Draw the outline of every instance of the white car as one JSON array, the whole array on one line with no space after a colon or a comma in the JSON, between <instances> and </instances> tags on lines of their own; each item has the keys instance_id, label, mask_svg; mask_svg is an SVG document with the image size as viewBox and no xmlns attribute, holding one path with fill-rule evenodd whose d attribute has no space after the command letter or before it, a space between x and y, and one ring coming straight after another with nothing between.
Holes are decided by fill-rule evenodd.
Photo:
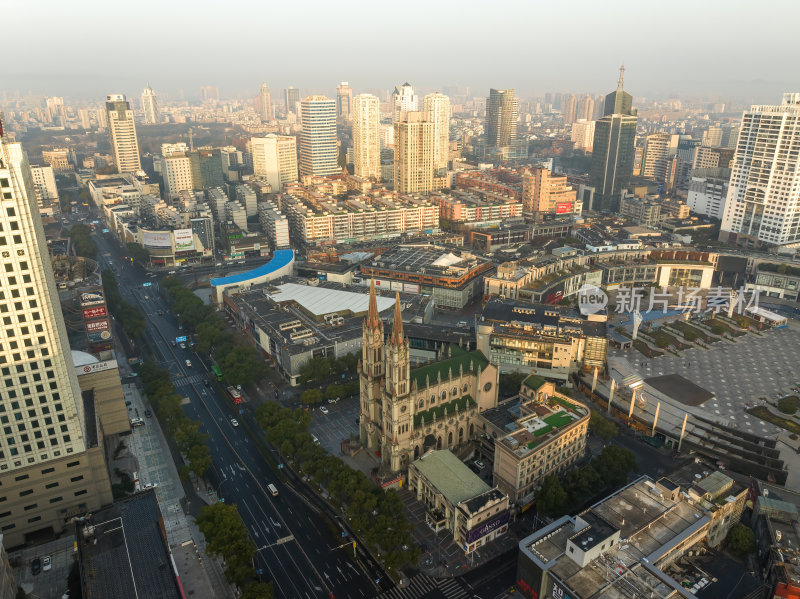
<instances>
[{"instance_id":1,"label":"white car","mask_svg":"<svg viewBox=\"0 0 800 599\"><path fill-rule=\"evenodd\" d=\"M51 570L52 566L51 556L44 556L42 559L42 571L47 571Z\"/></svg>"},{"instance_id":2,"label":"white car","mask_svg":"<svg viewBox=\"0 0 800 599\"><path fill-rule=\"evenodd\" d=\"M180 345L181 349L186 349L186 344L183 342L181 342Z\"/></svg>"},{"instance_id":3,"label":"white car","mask_svg":"<svg viewBox=\"0 0 800 599\"><path fill-rule=\"evenodd\" d=\"M324 406L322 406L321 408L320 406L320 411L324 414L329 414L329 410Z\"/></svg>"},{"instance_id":4,"label":"white car","mask_svg":"<svg viewBox=\"0 0 800 599\"><path fill-rule=\"evenodd\" d=\"M185 362L186 367L191 368L192 366L192 365L191 361L187 359Z\"/></svg>"},{"instance_id":5,"label":"white car","mask_svg":"<svg viewBox=\"0 0 800 599\"><path fill-rule=\"evenodd\" d=\"M230 422L233 427L238 427L239 425L238 420L234 418L232 418L231 417Z\"/></svg>"}]
</instances>

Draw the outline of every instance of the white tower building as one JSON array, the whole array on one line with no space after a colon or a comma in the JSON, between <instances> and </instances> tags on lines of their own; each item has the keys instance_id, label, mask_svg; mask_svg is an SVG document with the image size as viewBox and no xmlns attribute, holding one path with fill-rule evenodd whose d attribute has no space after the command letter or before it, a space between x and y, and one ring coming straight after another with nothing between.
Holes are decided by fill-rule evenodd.
<instances>
[{"instance_id":1,"label":"white tower building","mask_svg":"<svg viewBox=\"0 0 800 599\"><path fill-rule=\"evenodd\" d=\"M380 159L380 124L379 101L376 96L369 94L359 94L353 98L353 109L352 113L353 127L354 173L357 177L374 178L380 180L381 176Z\"/></svg>"}]
</instances>

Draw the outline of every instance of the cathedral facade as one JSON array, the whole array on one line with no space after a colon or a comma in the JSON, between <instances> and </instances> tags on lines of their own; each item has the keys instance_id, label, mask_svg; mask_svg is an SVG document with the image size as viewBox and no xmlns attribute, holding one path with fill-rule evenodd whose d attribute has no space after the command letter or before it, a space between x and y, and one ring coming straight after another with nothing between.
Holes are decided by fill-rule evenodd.
<instances>
[{"instance_id":1,"label":"cathedral facade","mask_svg":"<svg viewBox=\"0 0 800 599\"><path fill-rule=\"evenodd\" d=\"M386 339L383 322L380 318L373 284L370 291L369 310L363 326L362 358L359 364L360 388L360 442L366 449L380 455L383 473L404 472L409 464L429 449L455 448L477 435L476 414L497 405L499 370L479 351L467 352L457 346L450 345L446 359L411 370L408 338L404 336L399 293L396 301L391 335Z\"/></svg>"}]
</instances>

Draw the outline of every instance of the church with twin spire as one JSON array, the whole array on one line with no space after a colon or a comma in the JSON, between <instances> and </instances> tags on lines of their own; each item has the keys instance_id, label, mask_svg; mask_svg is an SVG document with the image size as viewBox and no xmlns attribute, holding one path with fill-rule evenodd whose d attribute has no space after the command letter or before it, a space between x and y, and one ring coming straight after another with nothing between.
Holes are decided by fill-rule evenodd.
<instances>
[{"instance_id":1,"label":"church with twin spire","mask_svg":"<svg viewBox=\"0 0 800 599\"><path fill-rule=\"evenodd\" d=\"M388 336L378 312L374 281L370 289L368 313L363 325L362 356L358 366L360 381L360 439L362 446L380 457L382 474L406 471L408 464L430 449L453 449L467 442L481 432L476 421L476 415L497 405L499 370L479 351L466 351L457 345L450 345L441 360L411 369L409 341L404 334L399 293L396 298L392 328Z\"/></svg>"}]
</instances>

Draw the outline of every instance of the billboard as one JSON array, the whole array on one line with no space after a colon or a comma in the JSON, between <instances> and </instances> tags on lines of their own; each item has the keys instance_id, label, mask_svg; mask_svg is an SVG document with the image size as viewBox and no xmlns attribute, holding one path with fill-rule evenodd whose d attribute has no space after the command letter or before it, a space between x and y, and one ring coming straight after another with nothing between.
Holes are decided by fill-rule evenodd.
<instances>
[{"instance_id":1,"label":"billboard","mask_svg":"<svg viewBox=\"0 0 800 599\"><path fill-rule=\"evenodd\" d=\"M572 208L573 204L572 202L557 202L556 205L556 214L564 214L572 212Z\"/></svg>"},{"instance_id":2,"label":"billboard","mask_svg":"<svg viewBox=\"0 0 800 599\"><path fill-rule=\"evenodd\" d=\"M98 291L84 292L80 294L80 304L82 307L87 306L100 304L104 304L105 300L103 291L99 290Z\"/></svg>"},{"instance_id":3,"label":"billboard","mask_svg":"<svg viewBox=\"0 0 800 599\"><path fill-rule=\"evenodd\" d=\"M118 364L116 360L108 360L74 367L78 376L107 370L118 367Z\"/></svg>"},{"instance_id":4,"label":"billboard","mask_svg":"<svg viewBox=\"0 0 800 599\"><path fill-rule=\"evenodd\" d=\"M95 321L89 321L85 323L85 327L87 332L89 333L102 331L106 331L110 328L108 319L104 319L99 320Z\"/></svg>"},{"instance_id":5,"label":"billboard","mask_svg":"<svg viewBox=\"0 0 800 599\"><path fill-rule=\"evenodd\" d=\"M100 306L92 307L82 309L83 318L86 320L107 316L107 310L105 304Z\"/></svg>"},{"instance_id":6,"label":"billboard","mask_svg":"<svg viewBox=\"0 0 800 599\"><path fill-rule=\"evenodd\" d=\"M467 543L470 544L486 536L505 525L509 522L510 516L510 512L506 510L494 518L483 523L479 526L468 531L465 538Z\"/></svg>"},{"instance_id":7,"label":"billboard","mask_svg":"<svg viewBox=\"0 0 800 599\"><path fill-rule=\"evenodd\" d=\"M190 250L194 248L193 234L192 229L177 229L173 231L175 242L175 248L176 252Z\"/></svg>"},{"instance_id":8,"label":"billboard","mask_svg":"<svg viewBox=\"0 0 800 599\"><path fill-rule=\"evenodd\" d=\"M90 343L99 343L97 342L107 341L111 339L111 332L107 330L97 331L87 333L87 336Z\"/></svg>"},{"instance_id":9,"label":"billboard","mask_svg":"<svg viewBox=\"0 0 800 599\"><path fill-rule=\"evenodd\" d=\"M142 245L146 248L172 248L172 232L154 232L142 231Z\"/></svg>"}]
</instances>

